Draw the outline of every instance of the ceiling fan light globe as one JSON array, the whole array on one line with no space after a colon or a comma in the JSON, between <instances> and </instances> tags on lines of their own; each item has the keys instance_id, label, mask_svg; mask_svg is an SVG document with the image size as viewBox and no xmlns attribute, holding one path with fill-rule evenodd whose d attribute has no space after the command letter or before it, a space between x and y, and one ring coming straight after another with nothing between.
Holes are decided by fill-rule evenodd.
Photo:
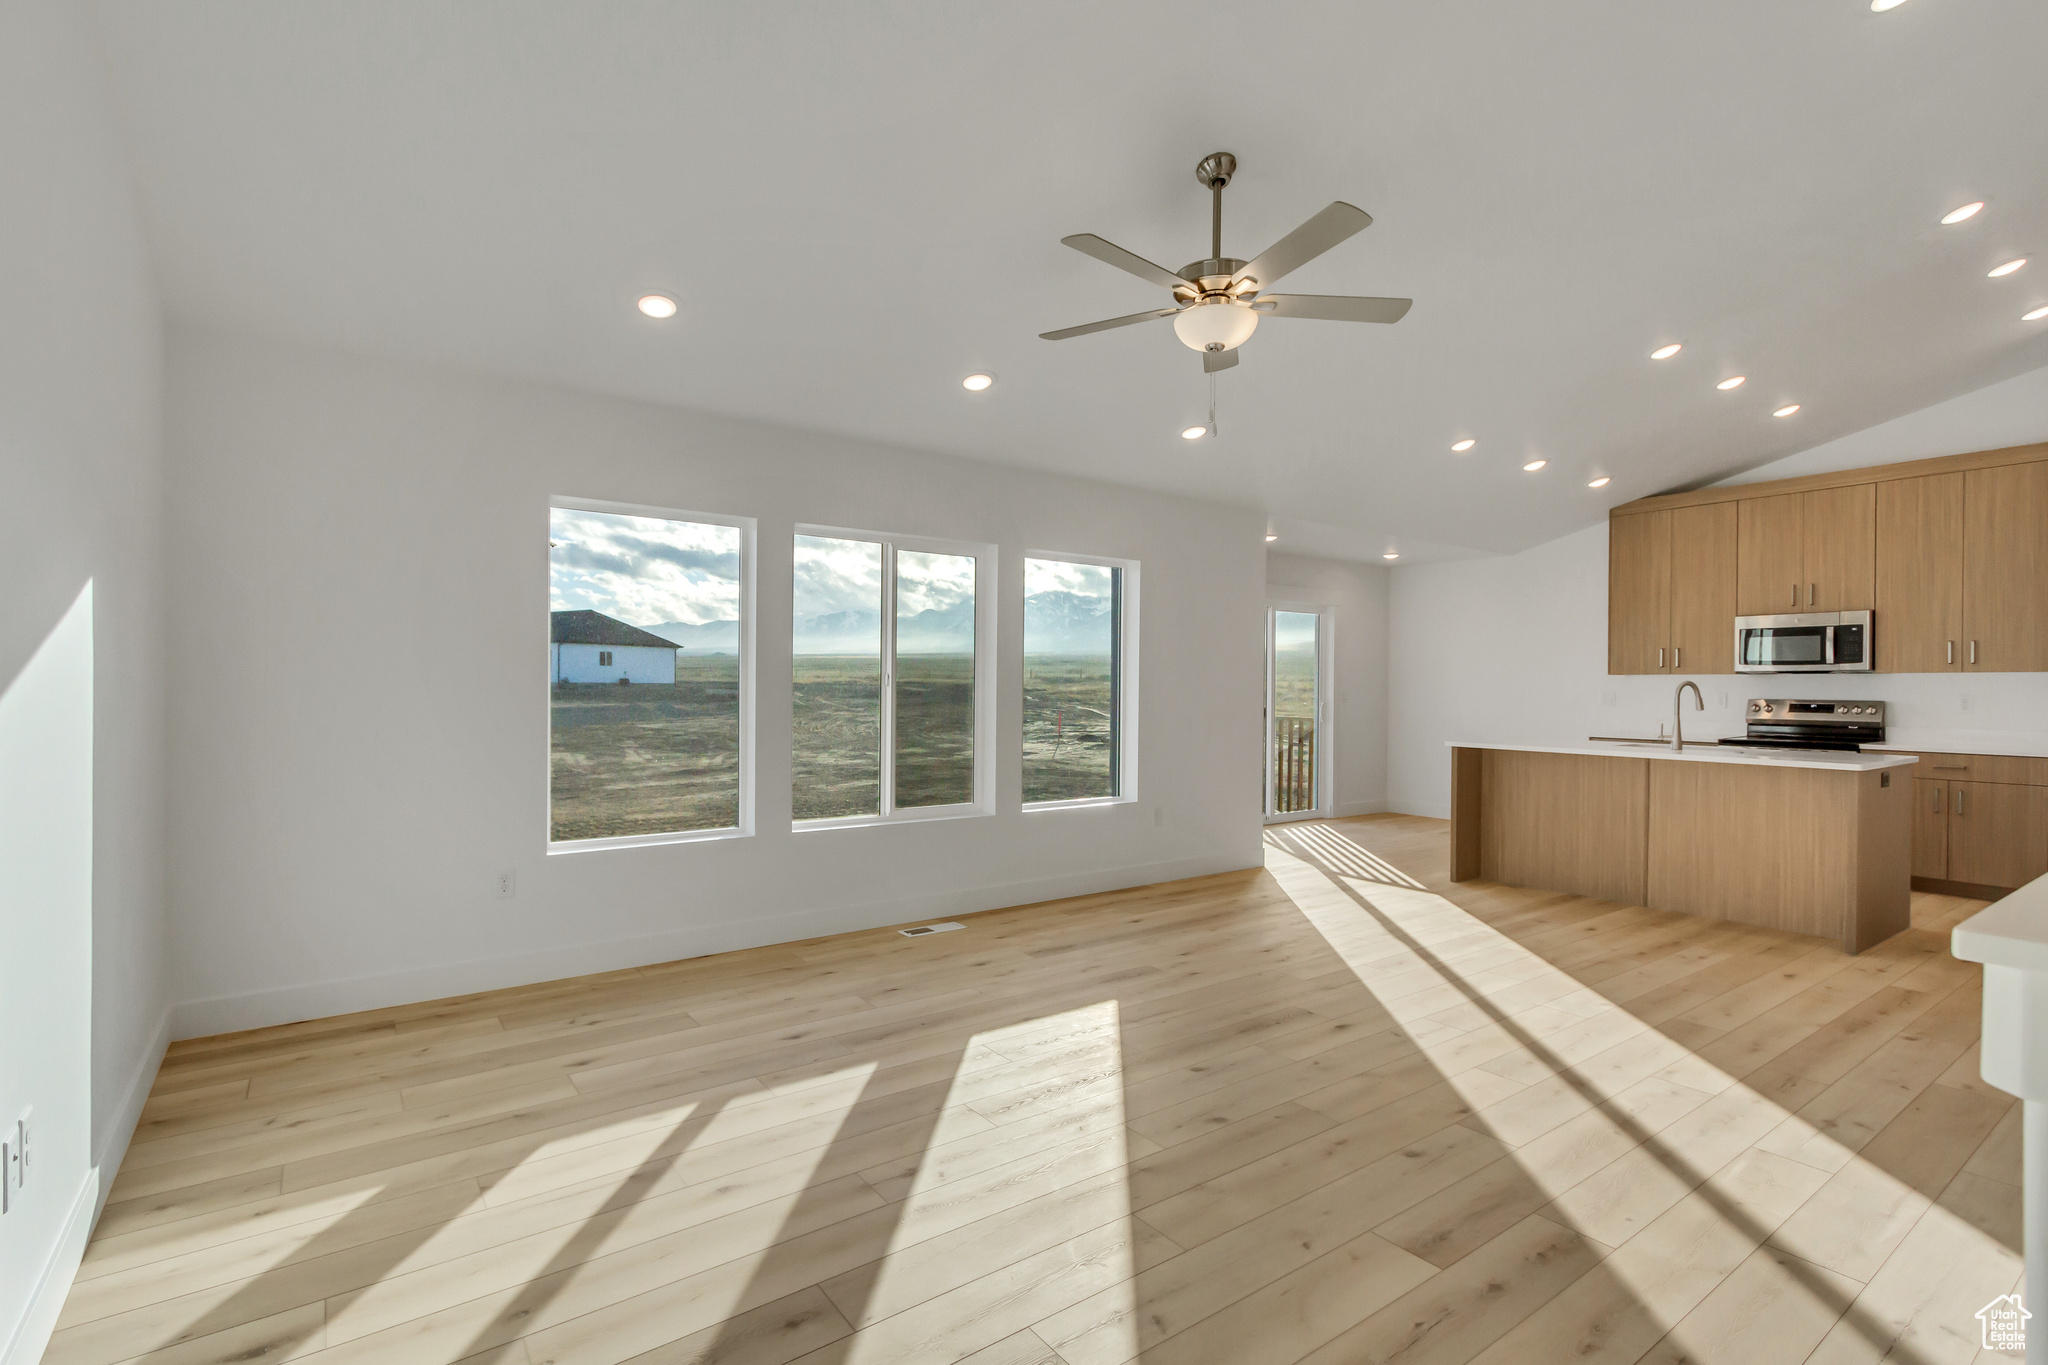
<instances>
[{"instance_id":1,"label":"ceiling fan light globe","mask_svg":"<svg viewBox=\"0 0 2048 1365\"><path fill-rule=\"evenodd\" d=\"M1193 304L1174 317L1174 329L1184 344L1198 352L1214 349L1232 350L1250 338L1258 325L1258 314L1243 304L1223 299L1212 299Z\"/></svg>"}]
</instances>

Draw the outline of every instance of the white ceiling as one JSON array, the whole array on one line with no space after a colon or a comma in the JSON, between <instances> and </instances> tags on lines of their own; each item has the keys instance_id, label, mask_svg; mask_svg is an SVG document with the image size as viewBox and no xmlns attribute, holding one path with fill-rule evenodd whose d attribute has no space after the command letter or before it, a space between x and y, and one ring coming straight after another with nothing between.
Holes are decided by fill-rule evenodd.
<instances>
[{"instance_id":1,"label":"white ceiling","mask_svg":"<svg viewBox=\"0 0 2048 1365\"><path fill-rule=\"evenodd\" d=\"M1916 0L1878 16L1861 0L1617 4L1610 0L1352 0L1328 4L570 3L548 0L113 0L100 10L169 309L182 320L569 383L591 389L1258 506L1329 553L1414 557L1522 548L1595 521L1610 504L1773 459L2048 362L2048 326L2016 320L2048 297L2048 7L2037 0ZM1148 285L1058 245L1062 235L1091 230L1174 269L1207 252L1207 203L1193 164L1217 148L1241 160L1225 205L1225 251L1247 258L1333 198L1364 206L1377 224L1286 280L1287 291L1413 296L1415 309L1396 327L1269 319L1218 383L1221 440L1184 443L1176 433L1206 415L1207 380L1164 322L1050 344L1035 333L1161 304ZM678 295L681 317L651 324L631 306L650 289ZM1980 197L1991 206L1967 226L1937 227L1946 209ZM958 378L980 368L1000 377L989 395L965 396ZM2031 252L2037 263L2006 280L1984 278L1993 263ZM1661 365L1644 353L1671 338L1687 349Z\"/></svg>"}]
</instances>

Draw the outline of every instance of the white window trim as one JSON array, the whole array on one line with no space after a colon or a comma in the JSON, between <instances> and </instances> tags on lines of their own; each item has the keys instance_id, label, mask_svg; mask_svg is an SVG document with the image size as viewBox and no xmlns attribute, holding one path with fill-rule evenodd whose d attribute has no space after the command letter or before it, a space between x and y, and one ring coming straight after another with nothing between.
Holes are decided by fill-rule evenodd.
<instances>
[{"instance_id":1,"label":"white window trim","mask_svg":"<svg viewBox=\"0 0 2048 1365\"><path fill-rule=\"evenodd\" d=\"M1122 602L1120 606L1120 669L1118 736L1119 793L1111 796L1022 803L1025 814L1135 804L1139 798L1139 661L1140 561L1061 551L1025 550L1021 560L1047 560L1112 568L1122 571ZM1021 717L1023 678L1021 661L1028 657L1028 639L1020 643L1020 669L1018 687L1018 708ZM1019 613L1022 625L1022 602L1020 596Z\"/></svg>"},{"instance_id":2,"label":"white window trim","mask_svg":"<svg viewBox=\"0 0 2048 1365\"><path fill-rule=\"evenodd\" d=\"M905 535L861 529L797 523L792 535L879 543L883 548L881 623L882 684L881 789L881 813L791 821L794 833L806 833L837 829L864 828L993 815L995 705L993 695L996 666L997 547L993 544ZM895 769L893 700L896 622L895 562L897 553L903 551L968 556L975 558L974 799L965 803L898 809L893 806Z\"/></svg>"},{"instance_id":3,"label":"white window trim","mask_svg":"<svg viewBox=\"0 0 2048 1365\"><path fill-rule=\"evenodd\" d=\"M1264 821L1268 825L1334 817L1335 738L1332 702L1335 692L1335 607L1332 603L1287 600L1269 597L1266 606L1265 631L1266 678L1263 711L1266 718L1262 738ZM1271 714L1274 703L1274 613L1280 611L1318 616L1317 671L1318 683L1315 722L1319 745L1316 767L1316 801L1312 810L1274 814L1274 782ZM1319 747L1322 736L1329 739L1328 747Z\"/></svg>"},{"instance_id":4,"label":"white window trim","mask_svg":"<svg viewBox=\"0 0 2048 1365\"><path fill-rule=\"evenodd\" d=\"M756 518L565 496L549 496L547 508L674 520L732 527L740 531L738 679L739 798L737 827L557 841L551 837L552 757L551 714L545 711L542 733L543 772L549 799L544 805L543 841L548 856L650 846L752 837L756 833L755 654ZM552 700L552 681L547 694Z\"/></svg>"}]
</instances>

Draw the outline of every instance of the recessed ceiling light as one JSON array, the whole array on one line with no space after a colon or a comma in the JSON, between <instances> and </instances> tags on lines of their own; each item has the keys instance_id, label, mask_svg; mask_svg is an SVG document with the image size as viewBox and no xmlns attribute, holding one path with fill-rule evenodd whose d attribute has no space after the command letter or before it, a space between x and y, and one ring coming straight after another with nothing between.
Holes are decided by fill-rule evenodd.
<instances>
[{"instance_id":1,"label":"recessed ceiling light","mask_svg":"<svg viewBox=\"0 0 2048 1365\"><path fill-rule=\"evenodd\" d=\"M2048 306L2044 306L2028 312L2022 315L2022 321L2034 321L2048 318Z\"/></svg>"},{"instance_id":2,"label":"recessed ceiling light","mask_svg":"<svg viewBox=\"0 0 2048 1365\"><path fill-rule=\"evenodd\" d=\"M1191 441L1199 439L1207 434L1207 427L1198 425L1185 428L1181 434L1183 439Z\"/></svg>"},{"instance_id":3,"label":"recessed ceiling light","mask_svg":"<svg viewBox=\"0 0 2048 1365\"><path fill-rule=\"evenodd\" d=\"M1383 553L1382 559L1393 560L1400 558L1398 552L1389 551Z\"/></svg>"},{"instance_id":4,"label":"recessed ceiling light","mask_svg":"<svg viewBox=\"0 0 2048 1365\"><path fill-rule=\"evenodd\" d=\"M962 387L971 392L980 392L989 389L994 383L994 377L985 373L976 373L966 376L962 381Z\"/></svg>"},{"instance_id":5,"label":"recessed ceiling light","mask_svg":"<svg viewBox=\"0 0 2048 1365\"><path fill-rule=\"evenodd\" d=\"M1600 488L1606 486L1610 481L1610 476L1600 476L1590 481L1587 487L1594 488Z\"/></svg>"},{"instance_id":6,"label":"recessed ceiling light","mask_svg":"<svg viewBox=\"0 0 2048 1365\"><path fill-rule=\"evenodd\" d=\"M1668 359L1679 353L1682 348L1681 343L1670 343L1654 350L1649 354L1652 359L1661 360Z\"/></svg>"},{"instance_id":7,"label":"recessed ceiling light","mask_svg":"<svg viewBox=\"0 0 2048 1365\"><path fill-rule=\"evenodd\" d=\"M1548 461L1542 459L1537 459L1524 464L1523 468L1525 472L1534 472L1545 467Z\"/></svg>"},{"instance_id":8,"label":"recessed ceiling light","mask_svg":"<svg viewBox=\"0 0 2048 1365\"><path fill-rule=\"evenodd\" d=\"M638 308L646 316L656 319L665 319L673 317L677 311L677 305L674 300L666 296L655 294L651 294L638 299Z\"/></svg>"},{"instance_id":9,"label":"recessed ceiling light","mask_svg":"<svg viewBox=\"0 0 2048 1365\"><path fill-rule=\"evenodd\" d=\"M1725 391L1734 389L1742 385L1746 380L1746 376L1733 376L1720 382L1716 385L1717 389Z\"/></svg>"},{"instance_id":10,"label":"recessed ceiling light","mask_svg":"<svg viewBox=\"0 0 2048 1365\"><path fill-rule=\"evenodd\" d=\"M1265 541L1269 543L1277 541L1278 537L1277 534L1268 533L1265 537Z\"/></svg>"},{"instance_id":11,"label":"recessed ceiling light","mask_svg":"<svg viewBox=\"0 0 2048 1365\"><path fill-rule=\"evenodd\" d=\"M1773 417L1784 418L1797 414L1801 409L1801 405L1795 403L1783 406L1773 412Z\"/></svg>"},{"instance_id":12,"label":"recessed ceiling light","mask_svg":"<svg viewBox=\"0 0 2048 1365\"><path fill-rule=\"evenodd\" d=\"M1986 207L1982 201L1978 201L1966 204L1953 210L1942 217L1940 221L1943 225L1953 225L1967 220Z\"/></svg>"},{"instance_id":13,"label":"recessed ceiling light","mask_svg":"<svg viewBox=\"0 0 2048 1365\"><path fill-rule=\"evenodd\" d=\"M1456 442L1450 447L1453 452L1460 453L1470 450L1476 445L1476 440L1472 438L1465 438Z\"/></svg>"},{"instance_id":14,"label":"recessed ceiling light","mask_svg":"<svg viewBox=\"0 0 2048 1365\"><path fill-rule=\"evenodd\" d=\"M1874 12L1884 12L1902 5L1906 0L1871 0L1870 8Z\"/></svg>"},{"instance_id":15,"label":"recessed ceiling light","mask_svg":"<svg viewBox=\"0 0 2048 1365\"><path fill-rule=\"evenodd\" d=\"M2005 276L2015 272L2027 264L2027 258L2018 258L1999 265L1988 272L1988 276L1993 278Z\"/></svg>"}]
</instances>

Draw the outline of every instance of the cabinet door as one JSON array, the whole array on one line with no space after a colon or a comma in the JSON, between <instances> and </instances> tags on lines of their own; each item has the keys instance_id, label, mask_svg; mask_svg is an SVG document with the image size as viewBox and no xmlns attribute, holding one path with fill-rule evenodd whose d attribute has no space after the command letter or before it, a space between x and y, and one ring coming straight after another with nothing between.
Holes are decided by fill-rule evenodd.
<instances>
[{"instance_id":1,"label":"cabinet door","mask_svg":"<svg viewBox=\"0 0 2048 1365\"><path fill-rule=\"evenodd\" d=\"M1951 782L1948 839L1948 880L2014 889L2048 872L2048 788L1975 782Z\"/></svg>"},{"instance_id":2,"label":"cabinet door","mask_svg":"<svg viewBox=\"0 0 2048 1365\"><path fill-rule=\"evenodd\" d=\"M1737 506L1731 502L1675 509L1670 514L1670 553L1671 671L1710 674L1734 673L1733 620L1736 615L1738 530Z\"/></svg>"},{"instance_id":3,"label":"cabinet door","mask_svg":"<svg viewBox=\"0 0 2048 1365\"><path fill-rule=\"evenodd\" d=\"M1964 474L1953 473L1890 481L1878 485L1876 499L1874 656L1879 670L1890 672L1928 672L1961 671L1967 651L1963 634Z\"/></svg>"},{"instance_id":4,"label":"cabinet door","mask_svg":"<svg viewBox=\"0 0 2048 1365\"><path fill-rule=\"evenodd\" d=\"M1802 610L1807 595L1804 552L1804 495L1790 494L1739 501L1738 568L1738 615L1782 614Z\"/></svg>"},{"instance_id":5,"label":"cabinet door","mask_svg":"<svg viewBox=\"0 0 2048 1365\"><path fill-rule=\"evenodd\" d=\"M1818 490L1805 494L1803 547L1805 587L1804 610L1821 611L1870 610L1874 599L1875 484Z\"/></svg>"},{"instance_id":6,"label":"cabinet door","mask_svg":"<svg viewBox=\"0 0 2048 1365\"><path fill-rule=\"evenodd\" d=\"M1610 517L1609 636L1609 674L1661 673L1669 670L1671 553L1671 512L1662 511Z\"/></svg>"},{"instance_id":7,"label":"cabinet door","mask_svg":"<svg viewBox=\"0 0 2048 1365\"><path fill-rule=\"evenodd\" d=\"M2048 671L2048 462L1966 471L1964 502L1964 669L1975 671Z\"/></svg>"},{"instance_id":8,"label":"cabinet door","mask_svg":"<svg viewBox=\"0 0 2048 1365\"><path fill-rule=\"evenodd\" d=\"M1948 855L1947 832L1948 782L1916 778L1912 782L1914 805L1912 831L1911 876L1939 880L1946 879Z\"/></svg>"}]
</instances>

